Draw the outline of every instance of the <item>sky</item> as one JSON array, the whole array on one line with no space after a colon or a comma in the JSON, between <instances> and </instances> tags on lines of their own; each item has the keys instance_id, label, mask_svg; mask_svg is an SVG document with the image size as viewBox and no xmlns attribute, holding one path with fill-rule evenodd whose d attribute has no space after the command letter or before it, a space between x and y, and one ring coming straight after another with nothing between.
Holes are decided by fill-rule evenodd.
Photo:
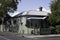
<instances>
[{"instance_id":1,"label":"sky","mask_svg":"<svg viewBox=\"0 0 60 40\"><path fill-rule=\"evenodd\" d=\"M23 0L19 3L17 11L20 12L30 10L35 10L39 8L40 7L42 7L47 10L50 10L50 6L51 0Z\"/></svg>"},{"instance_id":2,"label":"sky","mask_svg":"<svg viewBox=\"0 0 60 40\"><path fill-rule=\"evenodd\" d=\"M13 13L11 13L8 15L14 16L18 14L19 13L24 12L22 11L32 10L36 10L40 7L43 7L43 10L49 12L50 12L50 6L51 0L21 0L21 3L20 1L17 7L17 11Z\"/></svg>"}]
</instances>

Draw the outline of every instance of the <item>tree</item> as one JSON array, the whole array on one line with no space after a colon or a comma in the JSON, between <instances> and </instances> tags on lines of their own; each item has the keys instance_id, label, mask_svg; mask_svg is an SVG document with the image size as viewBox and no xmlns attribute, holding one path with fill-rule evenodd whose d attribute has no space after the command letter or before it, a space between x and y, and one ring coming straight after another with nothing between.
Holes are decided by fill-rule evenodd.
<instances>
[{"instance_id":1,"label":"tree","mask_svg":"<svg viewBox=\"0 0 60 40\"><path fill-rule=\"evenodd\" d=\"M9 12L13 12L17 10L17 6L19 2L19 0L0 0L0 18L2 21L2 23L0 23L1 24L3 25L0 27L3 28L4 20L4 18L8 17L7 14ZM22 0L20 0L20 1L21 1ZM2 30L3 30L4 29L2 29Z\"/></svg>"},{"instance_id":2,"label":"tree","mask_svg":"<svg viewBox=\"0 0 60 40\"><path fill-rule=\"evenodd\" d=\"M50 7L51 9L51 14L49 14L49 21L52 26L60 25L60 0L53 0Z\"/></svg>"},{"instance_id":3,"label":"tree","mask_svg":"<svg viewBox=\"0 0 60 40\"><path fill-rule=\"evenodd\" d=\"M13 12L16 11L17 8L17 5L19 0L0 0L0 17L3 17L6 16L6 15L8 12ZM21 0L20 1L21 1Z\"/></svg>"},{"instance_id":4,"label":"tree","mask_svg":"<svg viewBox=\"0 0 60 40\"><path fill-rule=\"evenodd\" d=\"M60 25L57 25L56 28L56 32L59 33L60 33Z\"/></svg>"},{"instance_id":5,"label":"tree","mask_svg":"<svg viewBox=\"0 0 60 40\"><path fill-rule=\"evenodd\" d=\"M60 27L59 29L60 26L57 25L60 25L60 0L53 0L51 3L50 7L51 9L51 14L49 14L49 18L48 18L50 25L51 26L52 26L53 29L51 30L56 30L53 32L57 33L55 32L60 32ZM51 28L52 27L50 27L50 28ZM57 31L57 29L58 29L58 30Z\"/></svg>"},{"instance_id":6,"label":"tree","mask_svg":"<svg viewBox=\"0 0 60 40\"><path fill-rule=\"evenodd\" d=\"M16 11L18 3L19 3L19 0L0 0L0 19L2 19L2 17L6 17L8 12L12 12ZM20 1L21 1L22 0L20 0Z\"/></svg>"}]
</instances>

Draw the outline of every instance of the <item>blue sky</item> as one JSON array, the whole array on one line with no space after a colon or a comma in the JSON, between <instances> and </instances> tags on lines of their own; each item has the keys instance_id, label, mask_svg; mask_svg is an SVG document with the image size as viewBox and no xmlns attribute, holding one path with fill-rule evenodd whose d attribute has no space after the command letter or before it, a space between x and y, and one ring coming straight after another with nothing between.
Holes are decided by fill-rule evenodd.
<instances>
[{"instance_id":1,"label":"blue sky","mask_svg":"<svg viewBox=\"0 0 60 40\"><path fill-rule=\"evenodd\" d=\"M44 8L45 11L50 12L50 6L51 0L22 0L21 3L19 3L17 11L13 13L8 14L12 16L12 17L24 11L31 10L37 10L40 6Z\"/></svg>"},{"instance_id":2,"label":"blue sky","mask_svg":"<svg viewBox=\"0 0 60 40\"><path fill-rule=\"evenodd\" d=\"M22 0L21 3L19 3L17 11L20 12L28 10L35 10L39 8L41 6L47 10L51 9L49 8L51 0Z\"/></svg>"}]
</instances>

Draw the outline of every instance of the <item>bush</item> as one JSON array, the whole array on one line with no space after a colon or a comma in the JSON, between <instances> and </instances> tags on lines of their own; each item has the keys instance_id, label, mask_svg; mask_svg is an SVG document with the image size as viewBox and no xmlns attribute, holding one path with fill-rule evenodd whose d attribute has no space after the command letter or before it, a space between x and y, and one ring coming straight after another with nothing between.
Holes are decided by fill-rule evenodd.
<instances>
[{"instance_id":1,"label":"bush","mask_svg":"<svg viewBox=\"0 0 60 40\"><path fill-rule=\"evenodd\" d=\"M56 32L56 28L52 26L50 26L50 28L51 34L55 34Z\"/></svg>"},{"instance_id":2,"label":"bush","mask_svg":"<svg viewBox=\"0 0 60 40\"><path fill-rule=\"evenodd\" d=\"M60 25L57 25L56 27L56 31L59 35L60 31Z\"/></svg>"}]
</instances>

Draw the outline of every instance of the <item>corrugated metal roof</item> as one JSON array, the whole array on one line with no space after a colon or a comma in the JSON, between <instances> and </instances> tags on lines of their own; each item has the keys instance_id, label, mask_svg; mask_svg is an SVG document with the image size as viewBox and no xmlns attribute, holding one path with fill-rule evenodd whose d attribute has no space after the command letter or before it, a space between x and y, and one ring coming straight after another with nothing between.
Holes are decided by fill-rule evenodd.
<instances>
[{"instance_id":1,"label":"corrugated metal roof","mask_svg":"<svg viewBox=\"0 0 60 40\"><path fill-rule=\"evenodd\" d=\"M42 11L30 10L31 11L27 11L23 13L21 14L23 15L37 15L48 16L48 12Z\"/></svg>"},{"instance_id":2,"label":"corrugated metal roof","mask_svg":"<svg viewBox=\"0 0 60 40\"><path fill-rule=\"evenodd\" d=\"M42 11L32 10L28 10L30 11L26 11L20 12L22 13L16 12L13 16L13 14L9 16L14 17L25 16L25 15L30 16L28 15L37 16L48 16L48 12Z\"/></svg>"}]
</instances>

